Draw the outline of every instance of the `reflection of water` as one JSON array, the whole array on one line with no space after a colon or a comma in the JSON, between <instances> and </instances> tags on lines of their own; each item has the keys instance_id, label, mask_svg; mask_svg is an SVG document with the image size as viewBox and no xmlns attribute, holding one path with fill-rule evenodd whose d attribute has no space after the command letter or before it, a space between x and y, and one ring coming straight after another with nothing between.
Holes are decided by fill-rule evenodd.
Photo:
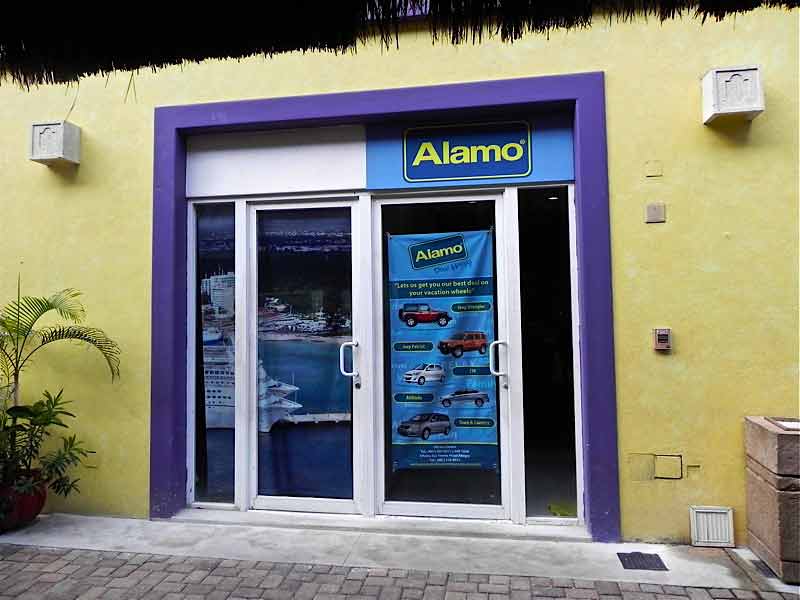
<instances>
[{"instance_id":1,"label":"reflection of water","mask_svg":"<svg viewBox=\"0 0 800 600\"><path fill-rule=\"evenodd\" d=\"M293 340L259 340L258 345L259 358L267 372L276 379L292 384L301 389L292 398L304 407L293 414L316 413L349 413L351 409L351 381L339 373L339 347L336 343Z\"/></svg>"},{"instance_id":2,"label":"reflection of water","mask_svg":"<svg viewBox=\"0 0 800 600\"><path fill-rule=\"evenodd\" d=\"M276 424L270 433L259 434L258 443L259 477L258 486L259 494L339 498L352 498L352 431L350 423L299 424Z\"/></svg>"},{"instance_id":3,"label":"reflection of water","mask_svg":"<svg viewBox=\"0 0 800 600\"><path fill-rule=\"evenodd\" d=\"M352 436L350 423L299 424L276 424L270 433L259 433L258 440L259 494L340 498L352 498ZM232 502L234 493L234 432L231 428L206 431L208 450L208 483L205 495L198 489L197 500Z\"/></svg>"},{"instance_id":4,"label":"reflection of water","mask_svg":"<svg viewBox=\"0 0 800 600\"><path fill-rule=\"evenodd\" d=\"M233 502L234 498L234 429L206 429L206 439L208 458L208 477L207 488L204 494L199 488L196 494L198 500L205 501Z\"/></svg>"}]
</instances>

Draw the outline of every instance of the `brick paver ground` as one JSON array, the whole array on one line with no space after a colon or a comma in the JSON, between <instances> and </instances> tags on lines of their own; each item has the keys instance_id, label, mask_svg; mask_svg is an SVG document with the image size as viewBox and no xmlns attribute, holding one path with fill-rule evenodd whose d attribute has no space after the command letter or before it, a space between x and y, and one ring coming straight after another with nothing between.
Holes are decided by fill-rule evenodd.
<instances>
[{"instance_id":1,"label":"brick paver ground","mask_svg":"<svg viewBox=\"0 0 800 600\"><path fill-rule=\"evenodd\" d=\"M551 598L574 600L799 600L793 595L732 589L688 588L677 586L537 577L457 573L230 560L157 555L0 545L0 599L41 600L145 599L150 600L230 600L256 598L283 600L336 600L377 598L381 600L530 600Z\"/></svg>"}]
</instances>

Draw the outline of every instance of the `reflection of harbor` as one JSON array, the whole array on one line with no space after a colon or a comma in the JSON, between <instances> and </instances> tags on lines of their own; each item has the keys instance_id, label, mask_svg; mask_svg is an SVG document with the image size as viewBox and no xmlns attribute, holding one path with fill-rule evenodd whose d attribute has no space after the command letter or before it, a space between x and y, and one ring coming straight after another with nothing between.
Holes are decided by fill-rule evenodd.
<instances>
[{"instance_id":1,"label":"reflection of harbor","mask_svg":"<svg viewBox=\"0 0 800 600\"><path fill-rule=\"evenodd\" d=\"M235 428L235 373L234 356L230 338L233 334L235 278L233 273L219 273L201 279L201 287L203 328L202 333L206 423L206 428ZM285 418L303 406L288 397L298 391L299 387L271 378L259 361L257 399L258 421L259 431L269 432L275 422Z\"/></svg>"},{"instance_id":2,"label":"reflection of harbor","mask_svg":"<svg viewBox=\"0 0 800 600\"><path fill-rule=\"evenodd\" d=\"M206 417L206 429L233 429L235 424L235 386L233 338L235 328L234 311L235 280L233 274L221 272L201 279L203 356ZM271 367L265 364L278 356L265 355L259 357L257 409L259 432L268 433L278 421L291 424L345 423L351 421L351 412L331 406L327 411L320 411L317 387L310 382L302 384L312 396L304 414L295 414L306 402L300 399L300 387L294 384L296 371L284 372L282 382L267 373L284 364L280 359ZM337 312L329 313L321 308L321 303L315 303L319 309L309 315L296 312L292 305L274 296L263 297L258 313L258 336L260 340L302 340L303 347L311 341L339 343L340 336L349 334L351 326L350 318ZM335 379L339 383L338 370ZM301 360L298 365L306 363Z\"/></svg>"},{"instance_id":3,"label":"reflection of harbor","mask_svg":"<svg viewBox=\"0 0 800 600\"><path fill-rule=\"evenodd\" d=\"M234 356L232 342L234 319L219 305L204 305L203 329L202 333L206 416L206 429L233 429L235 422L235 389ZM269 375L259 359L258 376L258 425L259 431L267 434L278 421L295 424L338 423L351 421L350 412L337 412L293 414L304 405L293 399L301 389L297 386L277 379ZM291 313L289 305L281 305L277 299L271 299L268 303L269 310L279 314L285 311L286 320L276 319L283 326L264 330L260 328L260 332L289 338L302 337L307 343L314 340L339 340L329 335L334 331L327 326L331 322L320 310L312 323ZM350 326L348 318L342 325Z\"/></svg>"},{"instance_id":4,"label":"reflection of harbor","mask_svg":"<svg viewBox=\"0 0 800 600\"><path fill-rule=\"evenodd\" d=\"M321 308L314 313L307 315L294 312L292 306L275 297L266 297L258 313L258 334L273 333L294 333L318 335L339 335L350 330L351 324L351 319L343 315L327 313Z\"/></svg>"}]
</instances>

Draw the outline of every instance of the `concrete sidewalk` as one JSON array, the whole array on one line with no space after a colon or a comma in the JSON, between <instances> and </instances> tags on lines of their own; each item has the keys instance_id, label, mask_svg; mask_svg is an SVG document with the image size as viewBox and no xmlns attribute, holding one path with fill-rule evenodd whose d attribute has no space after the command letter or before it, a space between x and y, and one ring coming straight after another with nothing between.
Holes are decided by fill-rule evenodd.
<instances>
[{"instance_id":1,"label":"concrete sidewalk","mask_svg":"<svg viewBox=\"0 0 800 600\"><path fill-rule=\"evenodd\" d=\"M756 599L759 591L765 600L780 600L781 596L754 581L722 550L651 544L615 544L527 539L504 539L490 533L486 536L428 535L328 529L125 519L54 514L42 517L28 528L0 536L9 563L32 562L22 569L0 564L0 579L17 578L19 586L72 581L61 588L96 587L99 598L165 598L167 593L186 594L189 584L204 585L205 594L185 597L222 598L243 586L250 595L235 594L230 597L276 597L277 590L293 595L301 588L295 582L318 584L308 600L319 594L375 596L376 589L384 598L415 600L406 590L421 589L423 600L436 600L439 593L465 593L465 597L450 595L448 600L503 600L484 596L467 597L466 593L505 595L520 600L537 596L595 600L604 595L623 596L625 600L675 600L721 598ZM660 554L669 572L623 570L615 553L636 551ZM109 559L116 562L91 570L63 564L43 571L52 574L40 582L33 555L58 556L50 562L80 559L92 565ZM141 567L148 563L178 564L183 567L148 569L163 574L163 579L143 590L157 578ZM119 585L136 586L138 595L115 595ZM291 574L336 575L333 582L306 575L292 579ZM235 578L222 583L231 589L217 589L220 576ZM282 576L277 588L263 587L264 581L276 582ZM47 595L23 597L55 598L80 597ZM227 575L213 574L216 568L228 569ZM155 589L161 583L179 584ZM88 551L69 554L73 548ZM358 591L352 582L362 580ZM40 547L63 550L37 551ZM187 579L190 570L199 572Z\"/></svg>"}]
</instances>

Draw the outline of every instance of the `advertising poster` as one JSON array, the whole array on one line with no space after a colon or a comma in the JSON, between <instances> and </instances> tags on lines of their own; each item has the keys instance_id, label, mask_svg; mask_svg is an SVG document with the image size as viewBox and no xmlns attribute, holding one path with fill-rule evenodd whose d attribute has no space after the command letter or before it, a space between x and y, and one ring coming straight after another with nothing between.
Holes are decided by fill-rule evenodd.
<instances>
[{"instance_id":1,"label":"advertising poster","mask_svg":"<svg viewBox=\"0 0 800 600\"><path fill-rule=\"evenodd\" d=\"M391 456L392 469L447 468L471 468L497 471L499 460L496 380L489 371L489 345L495 338L495 287L492 230L389 236L388 243L392 437Z\"/></svg>"}]
</instances>

